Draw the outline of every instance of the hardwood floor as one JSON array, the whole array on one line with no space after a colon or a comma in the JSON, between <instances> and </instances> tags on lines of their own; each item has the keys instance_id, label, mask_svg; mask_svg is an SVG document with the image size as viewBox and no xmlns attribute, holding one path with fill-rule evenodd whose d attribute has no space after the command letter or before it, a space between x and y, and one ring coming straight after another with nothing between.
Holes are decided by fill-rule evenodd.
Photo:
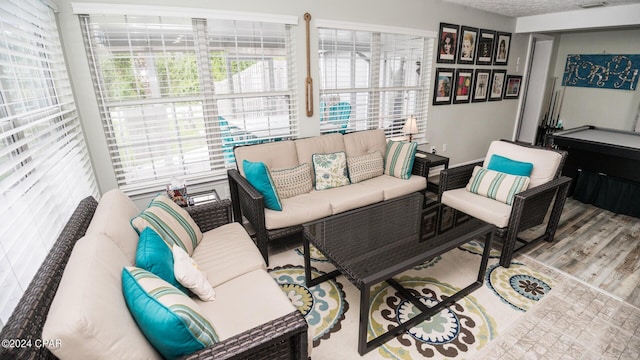
<instances>
[{"instance_id":1,"label":"hardwood floor","mask_svg":"<svg viewBox=\"0 0 640 360\"><path fill-rule=\"evenodd\" d=\"M545 264L562 271L618 297L629 304L640 308L640 219L624 215L617 214L568 198L561 217L559 228L552 243L542 241L523 253ZM524 239L531 238L542 229L531 229L520 234Z\"/></svg>"}]
</instances>

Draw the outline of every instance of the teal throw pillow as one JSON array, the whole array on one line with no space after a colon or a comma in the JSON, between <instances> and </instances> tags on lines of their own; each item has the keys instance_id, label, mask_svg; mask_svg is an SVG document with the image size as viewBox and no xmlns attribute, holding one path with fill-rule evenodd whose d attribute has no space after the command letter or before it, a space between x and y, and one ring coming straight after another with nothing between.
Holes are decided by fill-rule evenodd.
<instances>
[{"instance_id":1,"label":"teal throw pillow","mask_svg":"<svg viewBox=\"0 0 640 360\"><path fill-rule=\"evenodd\" d=\"M273 181L268 168L263 162L251 162L244 159L243 166L245 176L249 183L258 191L263 195L265 206L270 209L278 211L282 211L282 206Z\"/></svg>"},{"instance_id":2,"label":"teal throw pillow","mask_svg":"<svg viewBox=\"0 0 640 360\"><path fill-rule=\"evenodd\" d=\"M533 163L517 161L495 154L491 156L487 169L505 173L513 175L522 176L530 176L533 167Z\"/></svg>"},{"instance_id":3,"label":"teal throw pillow","mask_svg":"<svg viewBox=\"0 0 640 360\"><path fill-rule=\"evenodd\" d=\"M150 227L146 227L140 234L136 252L136 266L151 272L169 283L188 295L188 290L177 281L174 275L174 261L172 251L158 234Z\"/></svg>"},{"instance_id":4,"label":"teal throw pillow","mask_svg":"<svg viewBox=\"0 0 640 360\"><path fill-rule=\"evenodd\" d=\"M202 313L198 305L186 295L155 275L143 269L132 267L124 267L122 273L122 287L125 301L133 317L146 338L165 359L176 359L182 356L187 355L219 342L219 338L213 326Z\"/></svg>"},{"instance_id":5,"label":"teal throw pillow","mask_svg":"<svg viewBox=\"0 0 640 360\"><path fill-rule=\"evenodd\" d=\"M335 152L337 153L321 154L313 154L312 159L315 175L316 184L315 186L316 190L323 190L348 185L350 184L347 171L347 162L345 152Z\"/></svg>"},{"instance_id":6,"label":"teal throw pillow","mask_svg":"<svg viewBox=\"0 0 640 360\"><path fill-rule=\"evenodd\" d=\"M418 143L412 142L406 142L389 140L387 144L384 165L384 174L396 177L402 179L410 179Z\"/></svg>"}]
</instances>

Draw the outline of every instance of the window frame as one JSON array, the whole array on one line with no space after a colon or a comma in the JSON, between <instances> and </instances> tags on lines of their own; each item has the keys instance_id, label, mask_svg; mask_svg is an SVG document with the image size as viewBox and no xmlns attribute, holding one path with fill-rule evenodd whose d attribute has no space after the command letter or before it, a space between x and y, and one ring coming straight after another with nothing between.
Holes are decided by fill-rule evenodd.
<instances>
[{"instance_id":1,"label":"window frame","mask_svg":"<svg viewBox=\"0 0 640 360\"><path fill-rule=\"evenodd\" d=\"M3 294L0 304L0 325L5 323L71 215L81 200L88 196L98 197L98 188L77 110L59 35L54 6L39 0L8 0L2 5L0 20L5 31L0 53L0 144L0 203L0 215L10 226L0 230L0 290Z\"/></svg>"},{"instance_id":2,"label":"window frame","mask_svg":"<svg viewBox=\"0 0 640 360\"><path fill-rule=\"evenodd\" d=\"M201 136L206 145L209 166L205 166L203 156L196 167L202 167L197 171L168 167L167 173L152 174L150 170L142 176L140 181L128 179L127 165L120 161L124 158L119 156L113 126L109 111L114 105L107 102L101 92L100 70L96 66L90 24L91 17L100 16L104 13L121 16L124 11L134 14L171 14L171 18L176 18L174 13L166 7L128 6L111 9L73 2L73 10L80 16L87 54L92 71L103 126L107 137L108 149L119 188L129 195L136 195L156 192L176 177L193 185L224 179L226 170L235 166L232 150L234 146L297 137L299 133L295 64L295 31L298 17L285 16L281 17L221 11L180 9L177 14L192 14L193 40L195 44L198 76L200 87L199 92L190 97L182 97L179 101L188 100L201 103L196 121L204 125L206 134ZM266 91L216 91L211 60L222 50L214 46L207 20L222 19L221 21L248 21L254 24L264 24L283 27L282 46L276 50L280 55L257 53L253 55L264 63L277 57L284 59L284 65L278 64L271 66L286 66L285 74L277 77L285 79L277 82L285 87L278 88L270 81ZM270 109L264 119L257 112L254 119L248 119L251 104L264 104L260 108ZM163 96L159 99L124 102L122 104L162 103L171 103L172 98ZM224 104L241 104L241 111L237 112L224 109ZM227 71L227 78L238 74ZM86 11L96 12L87 16ZM174 141L179 144L179 136ZM229 85L234 83L228 78Z\"/></svg>"},{"instance_id":3,"label":"window frame","mask_svg":"<svg viewBox=\"0 0 640 360\"><path fill-rule=\"evenodd\" d=\"M407 98L411 92L415 93L415 112L404 113L402 118L393 118L391 124L386 129L386 135L390 138L404 135L402 132L403 120L410 116L416 116L419 133L412 137L420 141L425 141L425 136L431 86L432 55L435 47L436 32L407 28L319 19L315 22L318 30L318 54L320 89L320 107L321 133L330 133L336 131L330 126L323 127L325 117L332 121L339 117L340 113L335 110L327 110L327 108L333 109L337 95L342 103L347 96L351 105L358 93L367 94L366 107L366 118L356 115L354 119L350 119L346 130L337 130L341 132L379 128L385 128L384 107L387 106L381 98L385 93L403 91L402 98ZM354 33L367 33L371 33L371 54L369 64L369 86L362 87L340 88L336 87L332 88L327 87L323 75L322 44L321 31L350 31ZM381 64L381 59L386 59L382 53L381 37L388 36L402 36L419 37L423 39L422 50L417 67L419 74L419 83L412 86L404 85L400 87L386 86L381 86L380 82L382 78L388 75ZM354 53L351 57L351 82L353 85L356 73L354 64L358 57ZM335 99L325 105L323 101L332 96ZM356 107L363 107L361 103L356 101ZM354 44L354 49L359 47ZM362 126L362 120L366 125Z\"/></svg>"}]
</instances>

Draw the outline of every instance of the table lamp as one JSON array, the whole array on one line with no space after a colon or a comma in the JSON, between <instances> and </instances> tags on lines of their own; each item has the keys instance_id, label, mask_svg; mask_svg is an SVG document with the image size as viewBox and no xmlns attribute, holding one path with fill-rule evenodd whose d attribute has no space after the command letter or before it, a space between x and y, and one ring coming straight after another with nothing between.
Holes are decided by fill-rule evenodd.
<instances>
[{"instance_id":1,"label":"table lamp","mask_svg":"<svg viewBox=\"0 0 640 360\"><path fill-rule=\"evenodd\" d=\"M409 141L412 141L412 136L413 134L417 134L419 132L418 129L416 119L414 116L409 116L406 121L402 129L403 133L409 135Z\"/></svg>"}]
</instances>

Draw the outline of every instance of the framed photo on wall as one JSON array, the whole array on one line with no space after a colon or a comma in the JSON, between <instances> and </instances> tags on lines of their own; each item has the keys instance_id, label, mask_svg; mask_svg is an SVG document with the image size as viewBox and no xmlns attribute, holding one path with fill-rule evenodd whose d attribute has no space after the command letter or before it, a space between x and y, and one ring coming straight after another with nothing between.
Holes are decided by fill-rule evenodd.
<instances>
[{"instance_id":1,"label":"framed photo on wall","mask_svg":"<svg viewBox=\"0 0 640 360\"><path fill-rule=\"evenodd\" d=\"M435 77L436 79L434 95L433 100L433 105L438 105L451 104L454 77L455 73L454 69L448 68L436 68L436 73Z\"/></svg>"},{"instance_id":2,"label":"framed photo on wall","mask_svg":"<svg viewBox=\"0 0 640 360\"><path fill-rule=\"evenodd\" d=\"M491 76L490 88L488 101L498 101L502 100L503 93L504 83L506 76L506 70L502 70L494 69Z\"/></svg>"},{"instance_id":3,"label":"framed photo on wall","mask_svg":"<svg viewBox=\"0 0 640 360\"><path fill-rule=\"evenodd\" d=\"M489 93L489 86L491 75L491 70L487 69L476 69L473 83L474 85L473 87L472 102L482 102L487 101Z\"/></svg>"},{"instance_id":4,"label":"framed photo on wall","mask_svg":"<svg viewBox=\"0 0 640 360\"><path fill-rule=\"evenodd\" d=\"M450 24L444 23L440 23L437 63L455 63L456 59L457 43L459 29L459 25Z\"/></svg>"},{"instance_id":5,"label":"framed photo on wall","mask_svg":"<svg viewBox=\"0 0 640 360\"><path fill-rule=\"evenodd\" d=\"M522 76L511 75L507 75L506 80L506 87L503 98L506 99L517 99L520 93L522 82Z\"/></svg>"},{"instance_id":6,"label":"framed photo on wall","mask_svg":"<svg viewBox=\"0 0 640 360\"><path fill-rule=\"evenodd\" d=\"M510 47L511 33L497 32L495 44L495 54L493 64L496 65L507 65Z\"/></svg>"},{"instance_id":7,"label":"framed photo on wall","mask_svg":"<svg viewBox=\"0 0 640 360\"><path fill-rule=\"evenodd\" d=\"M469 27L465 26L461 26L460 36L459 39L458 57L457 64L474 64L475 59L475 55L476 43L478 35L478 28Z\"/></svg>"},{"instance_id":8,"label":"framed photo on wall","mask_svg":"<svg viewBox=\"0 0 640 360\"><path fill-rule=\"evenodd\" d=\"M492 63L496 33L495 31L483 29L480 29L477 42L476 63L478 65L491 65Z\"/></svg>"},{"instance_id":9,"label":"framed photo on wall","mask_svg":"<svg viewBox=\"0 0 640 360\"><path fill-rule=\"evenodd\" d=\"M471 97L474 69L462 69L460 68L456 70L455 85L453 101L454 104L469 103Z\"/></svg>"}]
</instances>

